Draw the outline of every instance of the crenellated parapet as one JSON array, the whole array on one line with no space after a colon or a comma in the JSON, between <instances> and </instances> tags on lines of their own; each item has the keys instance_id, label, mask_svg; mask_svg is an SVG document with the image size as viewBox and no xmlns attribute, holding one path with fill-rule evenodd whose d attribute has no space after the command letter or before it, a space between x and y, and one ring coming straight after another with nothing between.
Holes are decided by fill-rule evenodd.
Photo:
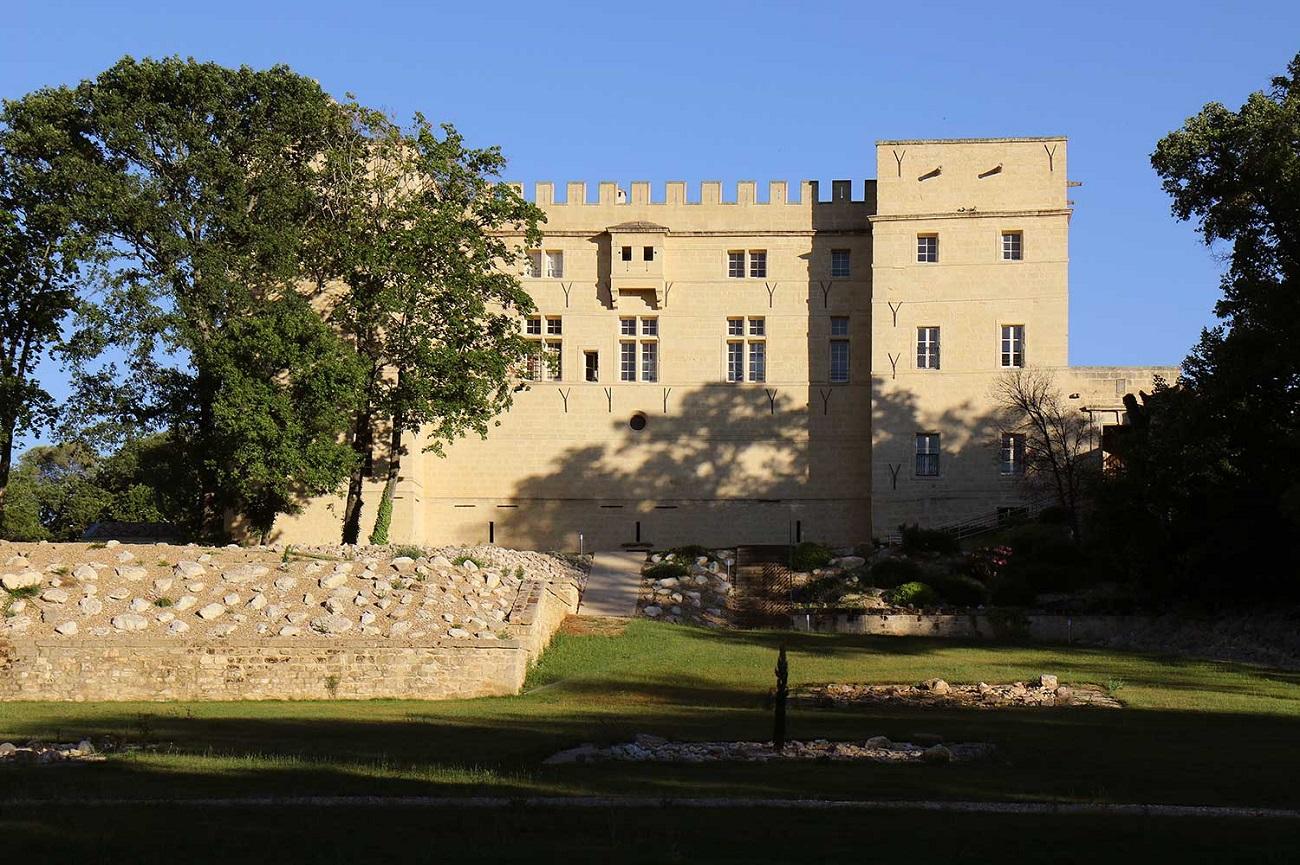
<instances>
[{"instance_id":1,"label":"crenellated parapet","mask_svg":"<svg viewBox=\"0 0 1300 865\"><path fill-rule=\"evenodd\" d=\"M531 200L541 207L672 206L703 206L714 205L766 207L852 204L875 208L875 181L832 180L830 184L828 198L823 200L824 187L818 180L802 180L793 191L786 180L768 181L766 201L758 198L758 182L746 180L735 183L733 198L724 199L724 184L720 181L701 181L695 189L692 198L686 181L669 181L663 184L661 196L655 196L654 184L648 181L634 181L625 186L613 181L602 181L596 184L594 198L588 183L581 181L571 181L564 184L564 200L557 199L557 184L550 181L539 181L533 185ZM528 197L523 183L509 182L520 194Z\"/></svg>"}]
</instances>

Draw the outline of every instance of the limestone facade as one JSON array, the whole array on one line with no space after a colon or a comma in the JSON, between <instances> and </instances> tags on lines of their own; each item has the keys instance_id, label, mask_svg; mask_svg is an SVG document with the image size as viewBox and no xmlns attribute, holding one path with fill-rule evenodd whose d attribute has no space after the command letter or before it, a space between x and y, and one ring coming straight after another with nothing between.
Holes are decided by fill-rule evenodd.
<instances>
[{"instance_id":1,"label":"limestone facade","mask_svg":"<svg viewBox=\"0 0 1300 865\"><path fill-rule=\"evenodd\" d=\"M457 440L442 458L416 451L405 458L393 516L393 540L429 544L490 542L520 548L592 550L632 543L726 545L810 539L843 545L889 534L903 521L942 525L1020 504L1023 485L1001 465L1003 443L989 389L1008 363L1049 367L1066 393L1100 425L1121 422L1122 397L1174 369L1072 368L1068 365L1068 233L1071 211L1064 137L878 142L875 181L766 185L742 182L725 196L721 183L668 183L659 198L648 183L600 183L592 200L585 184L537 184L533 194L546 216L543 244L530 257L521 279L537 304L538 317L524 326L542 357L489 437ZM338 538L343 501L322 499L276 525L279 540L330 543ZM372 523L380 484L367 488L363 527Z\"/></svg>"}]
</instances>

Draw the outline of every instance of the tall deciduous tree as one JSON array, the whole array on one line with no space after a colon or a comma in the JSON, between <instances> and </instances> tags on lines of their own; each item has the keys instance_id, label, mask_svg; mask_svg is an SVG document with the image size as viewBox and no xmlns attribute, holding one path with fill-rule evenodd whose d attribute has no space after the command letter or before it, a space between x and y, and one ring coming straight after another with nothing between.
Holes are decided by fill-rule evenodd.
<instances>
[{"instance_id":1,"label":"tall deciduous tree","mask_svg":"<svg viewBox=\"0 0 1300 865\"><path fill-rule=\"evenodd\" d=\"M1079 535L1081 506L1088 486L1095 477L1100 464L1098 446L1087 418L1083 413L1070 407L1063 397L1050 370L1030 367L1008 371L994 383L994 396L1004 416L1004 430L1025 435L1025 480L1033 489L1049 491L1068 515L1071 532L1077 541Z\"/></svg>"},{"instance_id":2,"label":"tall deciduous tree","mask_svg":"<svg viewBox=\"0 0 1300 865\"><path fill-rule=\"evenodd\" d=\"M1110 498L1119 515L1111 523L1130 526L1145 522L1127 515L1136 506L1169 542L1163 563L1170 591L1203 595L1229 574L1249 573L1236 594L1300 594L1295 574L1300 564L1300 513L1300 58L1298 54L1267 91L1252 93L1237 111L1212 102L1159 142L1151 158L1179 220L1193 221L1207 245L1225 248L1227 265L1215 311L1222 323L1206 330L1184 364L1180 385L1152 396L1141 409L1141 421L1125 439L1120 484L1126 496Z\"/></svg>"},{"instance_id":3,"label":"tall deciduous tree","mask_svg":"<svg viewBox=\"0 0 1300 865\"><path fill-rule=\"evenodd\" d=\"M70 346L81 386L76 404L107 413L116 431L165 428L194 456L203 493L195 504L196 520L207 534L218 534L222 511L235 508L264 530L274 513L296 507L288 489L311 495L334 488L351 466L337 405L354 403L359 376L348 347L311 315L299 293L307 237L318 214L312 163L338 135L346 115L316 83L283 67L255 70L175 59L136 61L127 57L92 81L38 92L9 106L28 126L48 132L31 143L31 155L79 178L79 218L105 242L109 254L101 301L87 310Z\"/></svg>"},{"instance_id":4,"label":"tall deciduous tree","mask_svg":"<svg viewBox=\"0 0 1300 865\"><path fill-rule=\"evenodd\" d=\"M15 127L8 102L0 113L0 527L4 524L7 491L16 439L51 418L54 402L35 376L38 367L58 342L62 326L77 302L77 281L94 254L94 240L78 225L70 201L76 187L72 178L18 152L33 136L40 137L46 130Z\"/></svg>"},{"instance_id":5,"label":"tall deciduous tree","mask_svg":"<svg viewBox=\"0 0 1300 865\"><path fill-rule=\"evenodd\" d=\"M326 218L318 224L318 283L323 296L332 298L332 322L351 337L365 363L364 386L354 409L350 442L357 455L348 487L342 540L353 544L359 539L364 474L373 454L375 430L382 426L389 434L387 477L371 542L386 543L387 521L407 434L424 432L425 449L440 453L444 443L470 432L485 435L496 416L510 405L517 370L530 350L519 329L519 314L534 307L512 270L523 251L511 237L537 244L541 212L510 187L493 182L506 164L499 148L471 149L451 125L435 127L419 114L406 130L384 115L350 103L351 129L336 141L318 167Z\"/></svg>"}]
</instances>

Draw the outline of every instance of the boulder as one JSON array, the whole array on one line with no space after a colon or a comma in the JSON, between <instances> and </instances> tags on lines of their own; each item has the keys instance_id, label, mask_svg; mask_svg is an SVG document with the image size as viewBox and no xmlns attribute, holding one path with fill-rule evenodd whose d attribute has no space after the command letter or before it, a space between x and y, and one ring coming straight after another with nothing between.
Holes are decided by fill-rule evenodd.
<instances>
[{"instance_id":1,"label":"boulder","mask_svg":"<svg viewBox=\"0 0 1300 865\"><path fill-rule=\"evenodd\" d=\"M135 598L130 602L129 607L132 612L139 613L145 612L150 608L151 604L149 601L143 598Z\"/></svg>"},{"instance_id":2,"label":"boulder","mask_svg":"<svg viewBox=\"0 0 1300 865\"><path fill-rule=\"evenodd\" d=\"M202 565L195 561L181 561L176 564L173 569L174 575L182 579L190 580L203 575L206 573L205 569Z\"/></svg>"},{"instance_id":3,"label":"boulder","mask_svg":"<svg viewBox=\"0 0 1300 865\"><path fill-rule=\"evenodd\" d=\"M662 608L654 605L643 607L643 613L647 616L653 618L658 617L662 612Z\"/></svg>"},{"instance_id":4,"label":"boulder","mask_svg":"<svg viewBox=\"0 0 1300 865\"><path fill-rule=\"evenodd\" d=\"M189 609L197 603L197 598L192 595L184 595L177 600L173 606L177 611L184 611Z\"/></svg>"},{"instance_id":5,"label":"boulder","mask_svg":"<svg viewBox=\"0 0 1300 865\"><path fill-rule=\"evenodd\" d=\"M330 635L345 633L353 627L352 621L347 617L340 615L331 615L312 619L310 623L311 629L320 633Z\"/></svg>"},{"instance_id":6,"label":"boulder","mask_svg":"<svg viewBox=\"0 0 1300 865\"><path fill-rule=\"evenodd\" d=\"M277 590L283 592L288 592L293 590L298 582L297 578L291 576L279 577L274 581L274 585Z\"/></svg>"},{"instance_id":7,"label":"boulder","mask_svg":"<svg viewBox=\"0 0 1300 865\"><path fill-rule=\"evenodd\" d=\"M61 588L48 588L40 596L43 601L54 604L60 604L64 603L68 600L69 596L67 591Z\"/></svg>"},{"instance_id":8,"label":"boulder","mask_svg":"<svg viewBox=\"0 0 1300 865\"><path fill-rule=\"evenodd\" d=\"M173 636L183 634L189 630L189 626L186 622L179 620L174 620L168 625L167 632L168 634Z\"/></svg>"},{"instance_id":9,"label":"boulder","mask_svg":"<svg viewBox=\"0 0 1300 865\"><path fill-rule=\"evenodd\" d=\"M952 761L953 757L952 751L942 744L936 744L927 748L922 754L921 759L926 762L933 763L947 763Z\"/></svg>"},{"instance_id":10,"label":"boulder","mask_svg":"<svg viewBox=\"0 0 1300 865\"><path fill-rule=\"evenodd\" d=\"M79 628L78 624L74 621L67 621L54 628L55 632L64 636L73 636L77 635Z\"/></svg>"},{"instance_id":11,"label":"boulder","mask_svg":"<svg viewBox=\"0 0 1300 865\"><path fill-rule=\"evenodd\" d=\"M884 736L874 736L866 740L865 746L870 749L890 750L893 744L890 739Z\"/></svg>"},{"instance_id":12,"label":"boulder","mask_svg":"<svg viewBox=\"0 0 1300 865\"><path fill-rule=\"evenodd\" d=\"M148 626L148 620L142 616L134 613L125 613L112 618L111 623L114 628L120 631L127 631L132 632L145 630Z\"/></svg>"},{"instance_id":13,"label":"boulder","mask_svg":"<svg viewBox=\"0 0 1300 865\"><path fill-rule=\"evenodd\" d=\"M286 625L278 632L279 636L286 637L298 636L302 633L302 629L295 625Z\"/></svg>"},{"instance_id":14,"label":"boulder","mask_svg":"<svg viewBox=\"0 0 1300 865\"><path fill-rule=\"evenodd\" d=\"M91 596L87 596L78 602L78 606L81 613L86 616L93 616L102 612L103 608L103 603L96 598Z\"/></svg>"},{"instance_id":15,"label":"boulder","mask_svg":"<svg viewBox=\"0 0 1300 865\"><path fill-rule=\"evenodd\" d=\"M406 572L414 569L415 564L415 560L408 556L397 556L389 563L393 569L399 572Z\"/></svg>"},{"instance_id":16,"label":"boulder","mask_svg":"<svg viewBox=\"0 0 1300 865\"><path fill-rule=\"evenodd\" d=\"M349 576L342 572L336 572L320 578L319 585L322 589L334 589L345 585Z\"/></svg>"},{"instance_id":17,"label":"boulder","mask_svg":"<svg viewBox=\"0 0 1300 865\"><path fill-rule=\"evenodd\" d=\"M938 678L934 678L921 683L918 687L936 694L947 694L951 692L951 686L945 680Z\"/></svg>"},{"instance_id":18,"label":"boulder","mask_svg":"<svg viewBox=\"0 0 1300 865\"><path fill-rule=\"evenodd\" d=\"M222 604L216 603L211 603L198 610L197 615L201 618L207 621L215 620L221 616L226 612L226 608Z\"/></svg>"},{"instance_id":19,"label":"boulder","mask_svg":"<svg viewBox=\"0 0 1300 865\"><path fill-rule=\"evenodd\" d=\"M1054 691L1058 688L1058 680L1055 675L1043 674L1038 677L1037 686L1044 689Z\"/></svg>"},{"instance_id":20,"label":"boulder","mask_svg":"<svg viewBox=\"0 0 1300 865\"><path fill-rule=\"evenodd\" d=\"M79 581L92 581L97 580L99 575L97 570L93 567L87 564L82 564L73 569L72 576Z\"/></svg>"},{"instance_id":21,"label":"boulder","mask_svg":"<svg viewBox=\"0 0 1300 865\"><path fill-rule=\"evenodd\" d=\"M34 587L41 585L43 581L41 575L33 571L29 571L18 574L4 574L0 579L0 584L6 590L11 592Z\"/></svg>"},{"instance_id":22,"label":"boulder","mask_svg":"<svg viewBox=\"0 0 1300 865\"><path fill-rule=\"evenodd\" d=\"M137 565L128 565L124 566L119 566L114 569L115 574L120 578L130 581L139 581L145 579L148 575L148 570L144 567Z\"/></svg>"},{"instance_id":23,"label":"boulder","mask_svg":"<svg viewBox=\"0 0 1300 865\"><path fill-rule=\"evenodd\" d=\"M448 637L455 639L466 639L471 637L471 633L467 630L462 628L450 628L447 633Z\"/></svg>"}]
</instances>

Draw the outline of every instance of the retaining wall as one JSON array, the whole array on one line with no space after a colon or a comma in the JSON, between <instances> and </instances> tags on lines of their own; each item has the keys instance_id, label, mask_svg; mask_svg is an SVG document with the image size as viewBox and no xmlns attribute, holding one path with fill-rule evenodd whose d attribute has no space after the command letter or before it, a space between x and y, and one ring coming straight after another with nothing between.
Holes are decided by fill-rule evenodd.
<instances>
[{"instance_id":1,"label":"retaining wall","mask_svg":"<svg viewBox=\"0 0 1300 865\"><path fill-rule=\"evenodd\" d=\"M1105 615L1074 615L1008 612L1004 613L935 614L875 613L867 611L833 611L821 613L796 614L791 618L794 630L830 633L982 639L1019 638L1049 642L1094 642L1113 639L1150 626L1153 620L1145 616Z\"/></svg>"},{"instance_id":2,"label":"retaining wall","mask_svg":"<svg viewBox=\"0 0 1300 865\"><path fill-rule=\"evenodd\" d=\"M443 699L516 694L565 615L577 609L578 590L572 585L527 580L509 618L509 639L443 639L414 643L383 639L309 637L245 640L234 643L147 638L17 639L0 644L0 700L45 700L78 701L367 699L378 698Z\"/></svg>"}]
</instances>

